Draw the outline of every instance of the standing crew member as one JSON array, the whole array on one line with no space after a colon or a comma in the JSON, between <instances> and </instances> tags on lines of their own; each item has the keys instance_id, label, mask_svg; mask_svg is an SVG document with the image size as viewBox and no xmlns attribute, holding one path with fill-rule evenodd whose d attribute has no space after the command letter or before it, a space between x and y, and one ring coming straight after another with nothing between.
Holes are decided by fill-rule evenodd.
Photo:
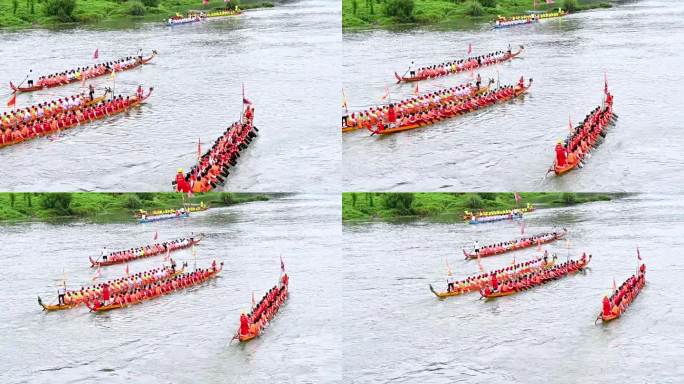
<instances>
[{"instance_id":1,"label":"standing crew member","mask_svg":"<svg viewBox=\"0 0 684 384\"><path fill-rule=\"evenodd\" d=\"M109 284L105 283L104 283L102 287L102 296L105 306L110 299L110 289Z\"/></svg>"},{"instance_id":2,"label":"standing crew member","mask_svg":"<svg viewBox=\"0 0 684 384\"><path fill-rule=\"evenodd\" d=\"M565 149L563 146L561 141L558 141L556 147L555 146L556 158L556 162L557 166L562 167L566 166L566 159L567 161Z\"/></svg>"},{"instance_id":3,"label":"standing crew member","mask_svg":"<svg viewBox=\"0 0 684 384\"><path fill-rule=\"evenodd\" d=\"M64 300L66 292L66 290L65 283L62 287L58 288L58 304L61 305L65 305Z\"/></svg>"},{"instance_id":4,"label":"standing crew member","mask_svg":"<svg viewBox=\"0 0 684 384\"><path fill-rule=\"evenodd\" d=\"M179 169L178 170L176 177L176 188L177 192L188 193L190 192L190 187L187 181L186 182L183 172L183 168Z\"/></svg>"},{"instance_id":5,"label":"standing crew member","mask_svg":"<svg viewBox=\"0 0 684 384\"><path fill-rule=\"evenodd\" d=\"M604 316L608 316L611 315L612 308L611 307L610 301L608 297L609 296L604 296L603 301L603 314Z\"/></svg>"},{"instance_id":6,"label":"standing crew member","mask_svg":"<svg viewBox=\"0 0 684 384\"><path fill-rule=\"evenodd\" d=\"M241 335L245 335L249 333L249 322L247 317L244 312L243 312L240 317L240 333Z\"/></svg>"}]
</instances>

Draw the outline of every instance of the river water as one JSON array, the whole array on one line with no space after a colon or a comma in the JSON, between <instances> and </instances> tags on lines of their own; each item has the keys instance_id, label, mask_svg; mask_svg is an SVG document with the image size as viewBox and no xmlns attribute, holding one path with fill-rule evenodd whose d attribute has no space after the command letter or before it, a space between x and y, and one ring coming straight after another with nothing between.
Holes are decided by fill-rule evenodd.
<instances>
[{"instance_id":1,"label":"river water","mask_svg":"<svg viewBox=\"0 0 684 384\"><path fill-rule=\"evenodd\" d=\"M508 221L474 226L450 222L371 223L344 226L343 351L345 358L344 381L348 383L392 382L397 383L582 383L650 382L679 383L684 370L679 362L681 354L684 303L679 294L679 284L684 264L678 251L684 244L680 234L684 232L684 204L680 196L637 195L610 202L600 202L566 208L540 210L526 217L526 234L563 226L568 228L569 245L564 241L547 244L544 248L559 254L561 262L569 255L576 257L584 251L594 255L588 271L519 294L489 302L481 301L477 293L440 301L428 290L428 283L444 289L446 277L446 258L456 276L466 276L478 273L477 262L463 260L461 248L471 246L474 241L503 241L520 236L519 226ZM601 307L602 295L610 289L613 279L619 284L636 271L638 245L647 268L647 285L621 318L606 325L593 323ZM482 259L486 270L504 266L512 261L512 254ZM527 260L538 254L535 249L515 253L517 261Z\"/></svg>"},{"instance_id":2,"label":"river water","mask_svg":"<svg viewBox=\"0 0 684 384\"><path fill-rule=\"evenodd\" d=\"M679 169L684 142L680 122L684 116L677 94L684 78L680 68L684 58L684 2L660 0L622 2L611 9L584 12L532 26L493 30L487 24L464 30L446 30L368 31L343 33L344 87L352 111L379 104L386 86L393 101L413 95L414 85L395 85L394 70L402 74L413 60L417 66L441 63L447 59L467 56L468 43L472 43L473 55L523 45L527 48L520 59L501 65L500 80L503 84L513 83L522 75L534 78L534 84L526 98L427 127L386 137L370 137L367 131L343 134L344 190L400 191L467 190L678 191L684 179ZM615 108L620 120L583 168L559 178L542 179L553 162L555 142L567 134L569 116L575 124L602 101L604 73L615 96ZM418 83L420 93L465 82L471 78L467 73ZM497 77L495 67L481 71L482 78Z\"/></svg>"},{"instance_id":3,"label":"river water","mask_svg":"<svg viewBox=\"0 0 684 384\"><path fill-rule=\"evenodd\" d=\"M0 273L0 289L4 294L5 308L0 314L0 378L3 383L132 382L159 383L339 383L341 379L340 324L340 199L331 195L295 195L285 198L209 210L182 221L171 221L154 224L33 224L1 225L3 269ZM89 268L88 255L98 255L102 245L117 249L151 243L156 229L161 240L202 232L208 236L196 248L197 266L206 267L215 259L225 261L224 269L218 278L197 287L125 309L95 315L82 308L50 313L43 313L36 302L36 295L53 302L57 285L65 272L69 286L89 283L95 270ZM253 290L257 299L276 283L280 272L279 257L281 253L291 279L290 298L261 337L245 345L229 342L238 327L240 312L249 309ZM154 257L129 264L131 273L160 265L163 257ZM188 261L191 269L195 262L189 249L171 254L179 262ZM104 267L104 278L123 276L124 266Z\"/></svg>"},{"instance_id":4,"label":"river water","mask_svg":"<svg viewBox=\"0 0 684 384\"><path fill-rule=\"evenodd\" d=\"M255 124L262 133L239 160L238 167L232 172L224 189L234 191L293 191L326 192L338 189L340 169L339 132L328 128L336 119L339 106L339 54L341 41L339 1L305 0L284 3L272 8L249 11L238 17L221 19L170 28L160 23L147 23L124 29L87 28L56 31L38 30L16 32L0 31L0 71L2 84L0 113L6 110L5 101L10 99L8 81L20 82L31 68L36 73L50 73L91 63L94 50L99 47L100 61L135 54L140 47L147 52L156 49L159 53L150 66L117 75L115 86L116 93L132 93L139 83L156 88L147 104L123 116L70 130L57 143L42 139L0 150L0 189L30 191L60 190L149 191L171 190L177 168L187 169L196 162L198 138L205 151L241 113L241 88L244 83L247 97L256 107ZM18 96L18 107L77 93L80 84ZM93 80L99 87L114 86L113 81Z\"/></svg>"}]
</instances>

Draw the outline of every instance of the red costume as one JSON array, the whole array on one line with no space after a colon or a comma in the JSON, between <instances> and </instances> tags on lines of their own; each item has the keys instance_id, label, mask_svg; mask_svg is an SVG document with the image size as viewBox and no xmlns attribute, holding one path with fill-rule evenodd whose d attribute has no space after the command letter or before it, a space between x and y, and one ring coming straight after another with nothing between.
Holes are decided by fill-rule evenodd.
<instances>
[{"instance_id":1,"label":"red costume","mask_svg":"<svg viewBox=\"0 0 684 384\"><path fill-rule=\"evenodd\" d=\"M612 314L611 313L612 308L609 300L607 296L603 298L603 314L604 316L608 316Z\"/></svg>"},{"instance_id":2,"label":"red costume","mask_svg":"<svg viewBox=\"0 0 684 384\"><path fill-rule=\"evenodd\" d=\"M394 123L396 122L396 112L393 106L390 106L387 113L388 118L389 122L393 124Z\"/></svg>"},{"instance_id":3,"label":"red costume","mask_svg":"<svg viewBox=\"0 0 684 384\"><path fill-rule=\"evenodd\" d=\"M187 193L190 191L190 187L184 176L182 172L178 172L176 176L176 183L177 187L176 188L177 192L180 192Z\"/></svg>"},{"instance_id":4,"label":"red costume","mask_svg":"<svg viewBox=\"0 0 684 384\"><path fill-rule=\"evenodd\" d=\"M243 313L240 317L240 334L245 335L249 333L249 328L247 316Z\"/></svg>"},{"instance_id":5,"label":"red costume","mask_svg":"<svg viewBox=\"0 0 684 384\"><path fill-rule=\"evenodd\" d=\"M566 164L566 156L565 149L562 145L561 143L558 143L555 148L556 154L556 164L561 167L565 166Z\"/></svg>"},{"instance_id":6,"label":"red costume","mask_svg":"<svg viewBox=\"0 0 684 384\"><path fill-rule=\"evenodd\" d=\"M109 301L110 297L110 289L108 284L106 282L104 285L103 283L102 294L103 299L105 302Z\"/></svg>"}]
</instances>

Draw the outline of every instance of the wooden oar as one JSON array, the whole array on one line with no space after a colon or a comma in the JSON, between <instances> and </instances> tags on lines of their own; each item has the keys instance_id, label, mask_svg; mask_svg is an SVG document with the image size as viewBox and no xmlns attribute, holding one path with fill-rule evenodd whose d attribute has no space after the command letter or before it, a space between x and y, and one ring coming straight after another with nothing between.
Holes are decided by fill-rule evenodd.
<instances>
[{"instance_id":1,"label":"wooden oar","mask_svg":"<svg viewBox=\"0 0 684 384\"><path fill-rule=\"evenodd\" d=\"M602 313L601 311L595 320L595 324L594 322L595 325L598 321L598 320L602 318Z\"/></svg>"},{"instance_id":2,"label":"wooden oar","mask_svg":"<svg viewBox=\"0 0 684 384\"><path fill-rule=\"evenodd\" d=\"M22 82L17 85L16 88L15 92L18 91L18 90L23 84L30 76L32 72L32 69L30 69L29 72Z\"/></svg>"},{"instance_id":3,"label":"wooden oar","mask_svg":"<svg viewBox=\"0 0 684 384\"><path fill-rule=\"evenodd\" d=\"M407 68L407 71L401 76L402 80L410 70L410 66L408 70ZM401 83L402 81L401 79L397 81L397 84ZM414 63L413 60L411 65L415 64Z\"/></svg>"}]
</instances>

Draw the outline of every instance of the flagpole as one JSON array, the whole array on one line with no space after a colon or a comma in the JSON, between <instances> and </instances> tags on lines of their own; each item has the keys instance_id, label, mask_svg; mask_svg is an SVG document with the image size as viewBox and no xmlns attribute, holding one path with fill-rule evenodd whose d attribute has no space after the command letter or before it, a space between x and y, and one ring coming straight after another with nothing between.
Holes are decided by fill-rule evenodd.
<instances>
[{"instance_id":1,"label":"flagpole","mask_svg":"<svg viewBox=\"0 0 684 384\"><path fill-rule=\"evenodd\" d=\"M244 115L244 102L245 98L244 83L242 83L242 100L243 98L241 105L242 105L241 109L241 113L239 121L242 123L242 119Z\"/></svg>"}]
</instances>

